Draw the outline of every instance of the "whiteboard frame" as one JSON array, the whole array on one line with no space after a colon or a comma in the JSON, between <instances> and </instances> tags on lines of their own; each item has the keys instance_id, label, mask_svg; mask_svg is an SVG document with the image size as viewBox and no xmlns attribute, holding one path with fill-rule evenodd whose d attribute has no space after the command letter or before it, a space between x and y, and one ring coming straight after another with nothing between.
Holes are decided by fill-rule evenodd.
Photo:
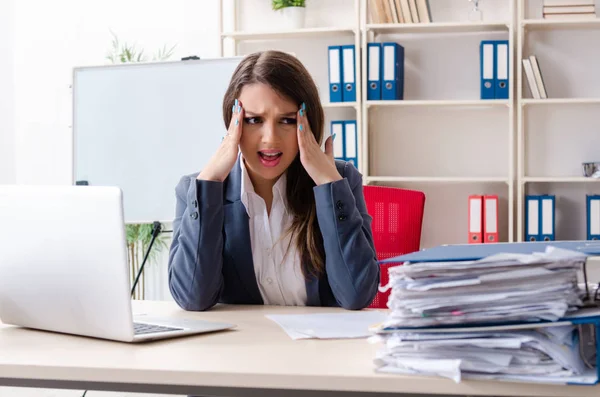
<instances>
[{"instance_id":1,"label":"whiteboard frame","mask_svg":"<svg viewBox=\"0 0 600 397\"><path fill-rule=\"evenodd\" d=\"M211 63L226 60L237 60L241 62L244 56L229 56L225 57L209 58L196 60L162 61L158 61L117 64L82 66L73 68L71 76L71 94L72 102L71 107L72 111L71 118L71 175L70 177L72 186L76 184L76 178L77 160L76 162L77 135L75 131L77 113L76 110L77 102L75 86L76 74L85 71L103 69L127 68L144 66L143 67L161 66L178 65L182 62L200 64ZM125 220L124 224L151 224L157 221L163 224L169 224L173 222L173 219L163 220L165 219L156 219L154 220L143 220L129 221Z\"/></svg>"}]
</instances>

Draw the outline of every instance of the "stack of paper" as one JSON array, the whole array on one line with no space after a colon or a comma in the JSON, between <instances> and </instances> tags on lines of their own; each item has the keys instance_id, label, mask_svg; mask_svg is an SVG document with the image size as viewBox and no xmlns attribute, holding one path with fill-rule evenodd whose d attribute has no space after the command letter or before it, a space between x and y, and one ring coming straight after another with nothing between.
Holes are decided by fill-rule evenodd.
<instances>
[{"instance_id":1,"label":"stack of paper","mask_svg":"<svg viewBox=\"0 0 600 397\"><path fill-rule=\"evenodd\" d=\"M575 382L592 383L598 380L597 370L584 361L580 353L579 330L572 322L564 321L564 316L578 314L585 292L578 286L578 275L586 259L586 255L578 252L550 247L545 252L528 255L520 254L499 254L475 261L436 262L407 264L390 269L390 281L391 293L388 304L391 310L385 321L373 330L378 334L372 339L383 344L375 359L377 372L420 374L448 377L458 382L463 378L493 379L555 383Z\"/></svg>"},{"instance_id":2,"label":"stack of paper","mask_svg":"<svg viewBox=\"0 0 600 397\"><path fill-rule=\"evenodd\" d=\"M586 259L586 255L578 252L550 247L545 252L528 255L522 254L499 254L475 261L434 262L409 264L394 267L389 270L391 292L388 303L391 313L384 323L385 327L410 327L505 321L556 320L582 304L583 293L578 286L578 275Z\"/></svg>"},{"instance_id":3,"label":"stack of paper","mask_svg":"<svg viewBox=\"0 0 600 397\"><path fill-rule=\"evenodd\" d=\"M556 327L540 328L525 330L494 330L471 332L466 328L459 332L430 333L426 332L410 333L394 333L378 336L386 347L379 351L375 360L379 372L407 374L416 374L447 377L458 383L462 378L544 382L549 383L564 383L566 378L575 383L594 383L597 379L596 369L588 367L580 355L578 336L575 325L565 325Z\"/></svg>"}]
</instances>

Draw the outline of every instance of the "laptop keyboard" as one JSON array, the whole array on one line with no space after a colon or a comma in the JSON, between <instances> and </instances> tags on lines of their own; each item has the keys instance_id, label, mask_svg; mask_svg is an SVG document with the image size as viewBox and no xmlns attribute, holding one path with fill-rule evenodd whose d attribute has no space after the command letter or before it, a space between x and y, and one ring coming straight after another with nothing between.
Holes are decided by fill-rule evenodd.
<instances>
[{"instance_id":1,"label":"laptop keyboard","mask_svg":"<svg viewBox=\"0 0 600 397\"><path fill-rule=\"evenodd\" d=\"M134 331L135 335L139 335L153 333L162 332L166 332L182 330L182 328L177 328L150 324L138 323L134 323Z\"/></svg>"}]
</instances>

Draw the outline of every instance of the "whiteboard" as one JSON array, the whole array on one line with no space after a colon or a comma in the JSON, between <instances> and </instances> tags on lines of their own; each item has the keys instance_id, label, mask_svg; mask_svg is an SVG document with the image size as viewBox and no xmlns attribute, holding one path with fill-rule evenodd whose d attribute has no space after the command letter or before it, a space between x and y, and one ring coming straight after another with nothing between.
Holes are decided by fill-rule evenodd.
<instances>
[{"instance_id":1,"label":"whiteboard","mask_svg":"<svg viewBox=\"0 0 600 397\"><path fill-rule=\"evenodd\" d=\"M182 176L200 171L216 151L226 130L222 116L222 101L231 77L241 57L188 61L130 64L75 68L73 79L73 174L74 182L87 181L89 185L120 187L123 192L125 223L169 222L175 217L175 187Z\"/></svg>"}]
</instances>

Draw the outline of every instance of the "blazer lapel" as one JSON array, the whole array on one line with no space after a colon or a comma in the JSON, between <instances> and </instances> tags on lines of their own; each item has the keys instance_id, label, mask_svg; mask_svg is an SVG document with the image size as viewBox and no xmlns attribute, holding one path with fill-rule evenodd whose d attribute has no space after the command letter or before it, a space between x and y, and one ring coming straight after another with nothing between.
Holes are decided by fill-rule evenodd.
<instances>
[{"instance_id":1,"label":"blazer lapel","mask_svg":"<svg viewBox=\"0 0 600 397\"><path fill-rule=\"evenodd\" d=\"M250 237L249 228L249 218L245 208L240 199L241 180L240 155L229 176L225 185L224 225L224 229L226 237L226 253L233 259L233 263L241 281L253 303L258 304L262 304L263 302L255 276Z\"/></svg>"}]
</instances>

